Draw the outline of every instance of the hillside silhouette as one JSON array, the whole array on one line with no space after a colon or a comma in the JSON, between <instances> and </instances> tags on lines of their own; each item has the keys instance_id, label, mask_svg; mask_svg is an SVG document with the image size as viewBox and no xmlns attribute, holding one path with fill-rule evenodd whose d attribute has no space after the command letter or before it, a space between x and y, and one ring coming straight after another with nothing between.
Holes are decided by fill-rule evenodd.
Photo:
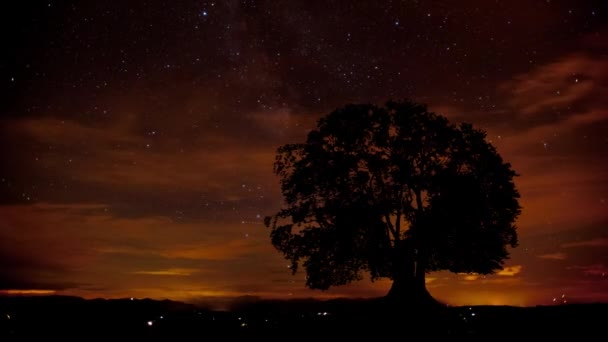
<instances>
[{"instance_id":1,"label":"hillside silhouette","mask_svg":"<svg viewBox=\"0 0 608 342\"><path fill-rule=\"evenodd\" d=\"M321 301L309 299L295 300L248 300L237 304L229 311L210 310L200 306L167 300L159 301L148 299L85 300L77 297L50 296L46 297L0 297L0 341L27 341L35 339L94 340L115 338L120 339L180 341L215 337L230 338L263 338L267 340L292 339L300 340L305 339L327 340L335 338L359 338L363 336L388 337L400 334L404 337L421 334L426 337L483 337L518 338L522 336L556 337L565 335L588 336L602 332L604 328L603 320L608 312L608 304L576 304L528 307L494 306L477 306L449 307L443 312L425 313L420 316L409 313L393 313L382 299L340 299Z\"/></svg>"}]
</instances>

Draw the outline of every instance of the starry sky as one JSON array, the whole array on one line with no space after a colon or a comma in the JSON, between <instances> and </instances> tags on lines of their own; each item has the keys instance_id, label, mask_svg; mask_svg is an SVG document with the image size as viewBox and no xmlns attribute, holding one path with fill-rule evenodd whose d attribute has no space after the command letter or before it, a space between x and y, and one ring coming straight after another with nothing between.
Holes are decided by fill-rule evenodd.
<instances>
[{"instance_id":1,"label":"starry sky","mask_svg":"<svg viewBox=\"0 0 608 342\"><path fill-rule=\"evenodd\" d=\"M517 222L520 242L499 274L484 277L470 274L430 273L426 284L434 297L453 305L480 304L531 305L608 300L608 4L604 1L515 0L509 1L348 1L344 0L278 1L273 0L175 1L25 1L3 7L0 67L0 282L0 293L55 293L93 298L142 297L191 301L249 295L270 298L384 296L391 283L363 281L323 292L307 290L302 272L292 276L283 257L271 245L263 217L274 213L282 203L278 179L271 171L277 146L302 140L320 117L347 103L382 103L391 99L413 99L455 122L467 121L484 130L505 160L521 175L515 181L521 193L522 214Z\"/></svg>"}]
</instances>

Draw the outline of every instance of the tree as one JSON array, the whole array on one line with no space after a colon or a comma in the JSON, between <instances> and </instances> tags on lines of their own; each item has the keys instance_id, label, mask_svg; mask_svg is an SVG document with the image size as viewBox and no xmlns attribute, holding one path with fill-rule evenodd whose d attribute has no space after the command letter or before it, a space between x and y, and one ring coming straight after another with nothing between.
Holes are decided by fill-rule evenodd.
<instances>
[{"instance_id":1,"label":"tree","mask_svg":"<svg viewBox=\"0 0 608 342\"><path fill-rule=\"evenodd\" d=\"M320 119L316 128L309 133L305 143L287 144L278 149L273 171L279 176L285 204L276 214L265 218L265 225L271 227L271 242L290 261L293 274L302 264L307 274L306 286L324 290L335 285L343 285L362 278L362 273L368 272L373 280L385 277L394 281L387 297L412 304L435 302L425 287L425 275L429 272L443 270L460 273L489 274L500 269L509 255L507 248L517 246L515 221L520 212L519 195L513 180L516 174L486 139L486 133L466 123L452 125L445 117L427 111L427 106L408 101L389 102L383 107L366 104L345 106Z\"/></svg>"}]
</instances>

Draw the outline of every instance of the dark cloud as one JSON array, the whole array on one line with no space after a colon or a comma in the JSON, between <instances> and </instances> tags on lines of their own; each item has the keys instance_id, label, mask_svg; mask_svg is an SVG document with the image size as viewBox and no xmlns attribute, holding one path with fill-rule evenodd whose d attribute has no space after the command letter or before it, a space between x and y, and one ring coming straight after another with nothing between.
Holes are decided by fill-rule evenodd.
<instances>
[{"instance_id":1,"label":"dark cloud","mask_svg":"<svg viewBox=\"0 0 608 342\"><path fill-rule=\"evenodd\" d=\"M81 286L83 284L62 280L61 276L69 273L67 269L61 265L56 264L34 255L25 255L16 253L7 248L3 243L0 247L0 269L3 269L0 273L0 291L5 290L45 290L56 291L73 289Z\"/></svg>"}]
</instances>

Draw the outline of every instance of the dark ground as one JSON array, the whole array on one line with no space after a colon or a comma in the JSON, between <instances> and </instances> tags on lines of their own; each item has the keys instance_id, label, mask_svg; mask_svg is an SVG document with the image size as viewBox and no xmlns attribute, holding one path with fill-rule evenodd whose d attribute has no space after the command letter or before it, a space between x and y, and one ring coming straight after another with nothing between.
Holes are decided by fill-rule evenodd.
<instances>
[{"instance_id":1,"label":"dark ground","mask_svg":"<svg viewBox=\"0 0 608 342\"><path fill-rule=\"evenodd\" d=\"M352 339L357 340L402 336L401 340L418 340L424 338L471 338L475 340L500 340L531 337L548 338L579 337L585 340L595 339L604 340L608 329L608 304L576 304L552 306L526 307L490 306L450 307L434 310L413 312L395 308L380 300L284 301L258 301L237 306L230 312L206 310L196 306L172 301L134 300L86 300L74 297L51 296L47 297L0 297L0 341L62 341L71 340L88 341L92 340L181 341L208 340L209 338L263 340L308 340L315 341Z\"/></svg>"}]
</instances>

